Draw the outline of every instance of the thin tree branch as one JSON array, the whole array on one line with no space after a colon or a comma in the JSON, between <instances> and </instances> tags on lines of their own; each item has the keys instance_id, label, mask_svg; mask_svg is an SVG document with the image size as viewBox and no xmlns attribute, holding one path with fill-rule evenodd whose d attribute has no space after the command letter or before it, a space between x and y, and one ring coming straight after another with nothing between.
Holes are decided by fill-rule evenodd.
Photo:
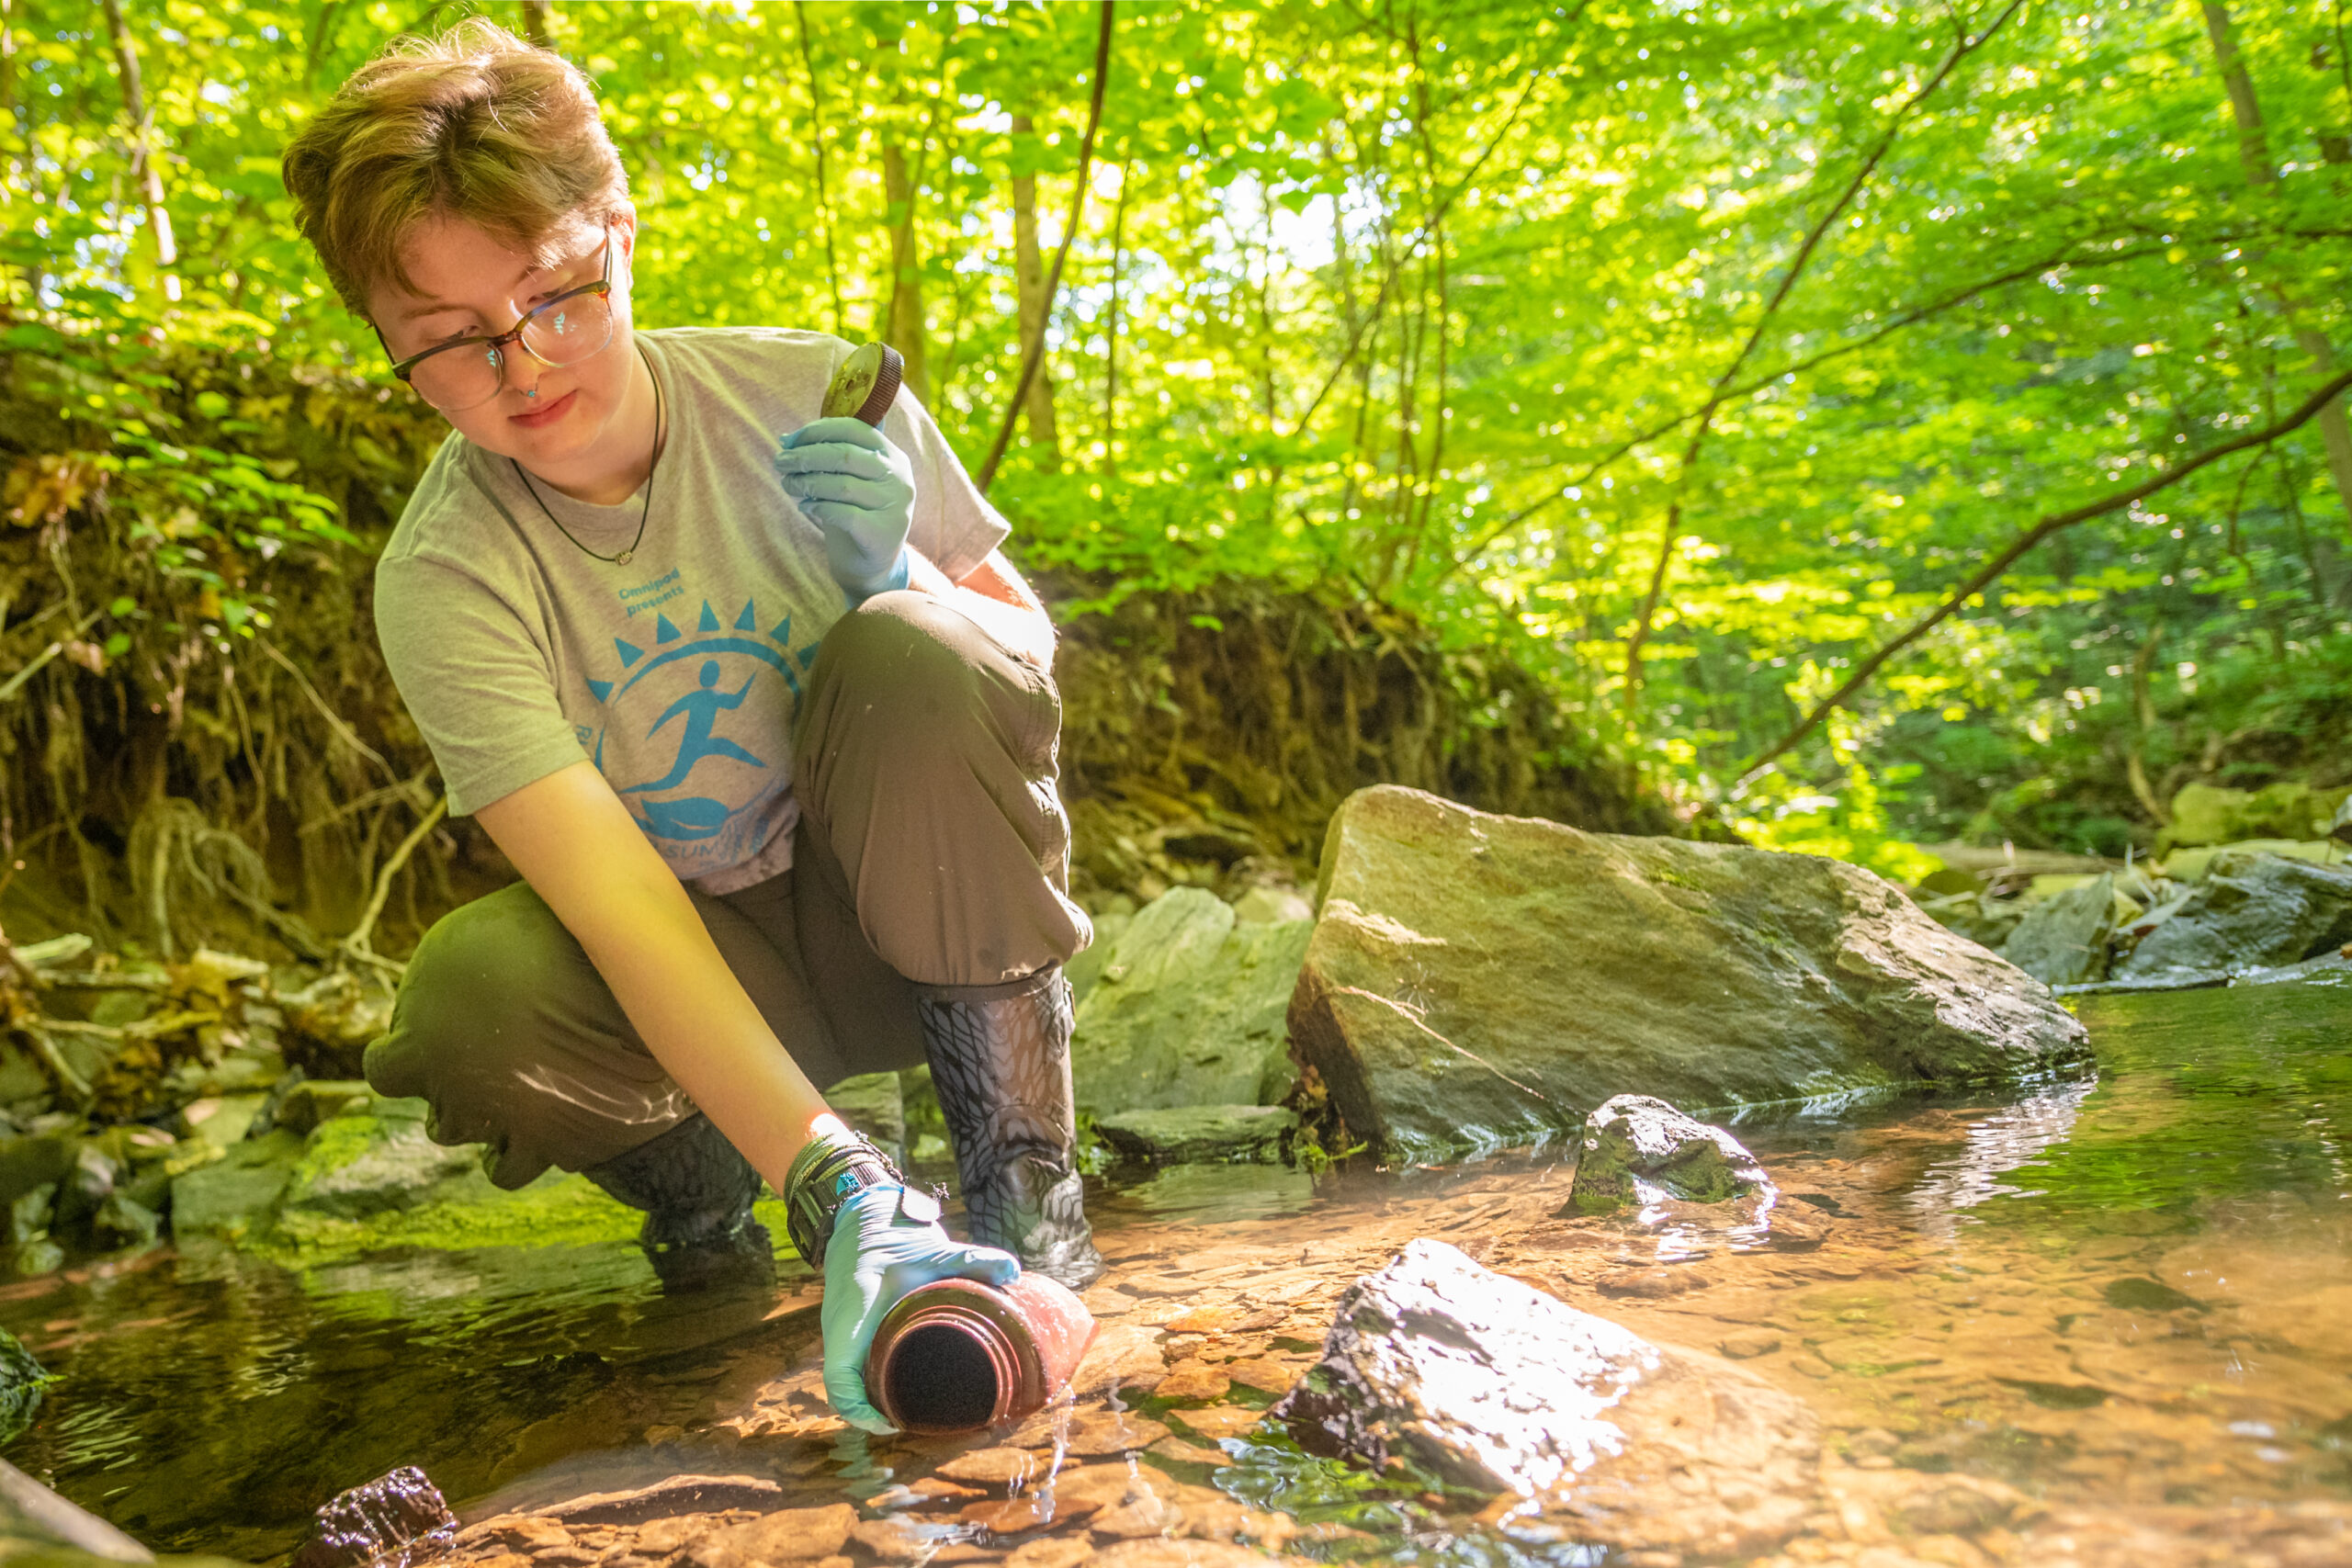
<instances>
[{"instance_id":1,"label":"thin tree branch","mask_svg":"<svg viewBox=\"0 0 2352 1568\"><path fill-rule=\"evenodd\" d=\"M1408 255L1442 222L1454 202L1466 192L1477 175L1517 123L1536 86L1552 75L1549 71L1533 73L1522 86L1506 119L1463 175L1436 205L1401 249ZM1346 345L1316 394L1294 423L1286 441L1302 433L1353 360L1362 344L1367 324L1380 315L1397 274L1394 266L1384 275L1382 285L1367 310L1358 319ZM1582 15L1582 5L1568 22L1572 23Z\"/></svg>"},{"instance_id":2,"label":"thin tree branch","mask_svg":"<svg viewBox=\"0 0 2352 1568\"><path fill-rule=\"evenodd\" d=\"M401 965L373 952L371 933L388 901L393 880L423 840L447 813L447 796L438 799L396 849L378 874L370 901L356 927L337 945L348 956L396 970Z\"/></svg>"},{"instance_id":3,"label":"thin tree branch","mask_svg":"<svg viewBox=\"0 0 2352 1568\"><path fill-rule=\"evenodd\" d=\"M1102 118L1113 35L1115 0L1101 0L1089 118L1082 140L1069 217L1044 292L1044 303L1033 334L1024 342L1021 369L996 437L975 479L983 495L990 486L1043 356L1045 338L1053 315L1065 265L1081 219L1090 179L1091 160Z\"/></svg>"},{"instance_id":4,"label":"thin tree branch","mask_svg":"<svg viewBox=\"0 0 2352 1568\"><path fill-rule=\"evenodd\" d=\"M1846 682L1806 714L1792 729L1754 759L1742 773L1739 783L1746 784L1811 733L1828 714L1866 685L1894 655L1919 639L1984 590L2036 545L2075 525L2125 509L2233 453L2273 443L2312 420L2352 384L2352 370L2333 378L2290 414L2269 425L2221 443L2125 491L2063 513L2045 515L2012 541L1928 615L1870 655Z\"/></svg>"},{"instance_id":5,"label":"thin tree branch","mask_svg":"<svg viewBox=\"0 0 2352 1568\"><path fill-rule=\"evenodd\" d=\"M166 299L176 303L180 297L180 283L174 270L178 259L160 166L161 161L154 149L153 115L143 94L137 47L119 0L102 0L119 74L125 114L133 151L131 175L141 191L152 231Z\"/></svg>"},{"instance_id":6,"label":"thin tree branch","mask_svg":"<svg viewBox=\"0 0 2352 1568\"><path fill-rule=\"evenodd\" d=\"M1636 721L1642 679L1642 656L1671 564L1690 474L1721 406L1730 398L1729 386L1751 355L1830 229L1860 194L1898 139L1912 112L1948 79L1960 63L1991 39L2023 7L2024 0L2013 1L1973 40L1964 32L1934 73L1891 115L1884 130L1838 199L1807 233L1741 349L1716 379L1679 465L1649 584L1627 643L1623 702L1629 731Z\"/></svg>"},{"instance_id":7,"label":"thin tree branch","mask_svg":"<svg viewBox=\"0 0 2352 1568\"><path fill-rule=\"evenodd\" d=\"M820 85L811 52L805 0L794 0L798 48L808 77L812 103L810 133L814 155L820 216L822 220L825 250L833 310L833 331L838 337L844 330L845 315L842 305L834 235L835 225L828 189Z\"/></svg>"},{"instance_id":8,"label":"thin tree branch","mask_svg":"<svg viewBox=\"0 0 2352 1568\"><path fill-rule=\"evenodd\" d=\"M2138 248L2084 257L2061 256L2018 266L1996 276L1973 281L1930 302L1899 313L1862 336L1845 340L1749 378L1729 389L1725 402L1750 395L1784 378L1805 373L1871 346L1898 333L1968 302L1976 296L2061 268L2076 268L2139 259L2165 253L2169 247L2162 243ZM1566 489L1582 487L1626 456L1702 415L1704 405L1690 408L1621 441L1560 487L1497 521L1433 581L1440 582L1468 564L1497 539L1564 498Z\"/></svg>"},{"instance_id":9,"label":"thin tree branch","mask_svg":"<svg viewBox=\"0 0 2352 1568\"><path fill-rule=\"evenodd\" d=\"M350 726L332 707L300 669L266 639L255 637L254 640L265 654L287 671L325 720L334 735L359 754L376 763L396 788L401 783L399 774L382 755L363 742Z\"/></svg>"}]
</instances>

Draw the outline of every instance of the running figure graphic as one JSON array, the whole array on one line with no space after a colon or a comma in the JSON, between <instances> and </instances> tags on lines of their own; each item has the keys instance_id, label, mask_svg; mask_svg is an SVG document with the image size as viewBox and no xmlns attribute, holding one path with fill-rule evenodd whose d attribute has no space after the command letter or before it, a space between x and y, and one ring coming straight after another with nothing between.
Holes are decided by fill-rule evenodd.
<instances>
[{"instance_id":1,"label":"running figure graphic","mask_svg":"<svg viewBox=\"0 0 2352 1568\"><path fill-rule=\"evenodd\" d=\"M744 748L712 732L720 712L740 707L756 676L756 671L732 694L715 690L721 671L716 660L706 661L699 671L699 690L684 694L665 710L647 732L648 739L658 733L673 718L685 714L686 721L674 765L663 778L626 788L619 793L644 793L669 789L682 783L700 761L712 756L733 759L764 770L767 764Z\"/></svg>"}]
</instances>

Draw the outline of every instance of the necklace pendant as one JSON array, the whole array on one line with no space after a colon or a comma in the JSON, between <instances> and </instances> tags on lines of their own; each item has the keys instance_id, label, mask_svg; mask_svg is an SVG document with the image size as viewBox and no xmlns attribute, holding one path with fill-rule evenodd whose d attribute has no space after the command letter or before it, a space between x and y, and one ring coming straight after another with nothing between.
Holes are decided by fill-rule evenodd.
<instances>
[{"instance_id":1,"label":"necklace pendant","mask_svg":"<svg viewBox=\"0 0 2352 1568\"><path fill-rule=\"evenodd\" d=\"M633 555L633 548L626 548L613 558L614 564L625 566L630 562Z\"/></svg>"}]
</instances>

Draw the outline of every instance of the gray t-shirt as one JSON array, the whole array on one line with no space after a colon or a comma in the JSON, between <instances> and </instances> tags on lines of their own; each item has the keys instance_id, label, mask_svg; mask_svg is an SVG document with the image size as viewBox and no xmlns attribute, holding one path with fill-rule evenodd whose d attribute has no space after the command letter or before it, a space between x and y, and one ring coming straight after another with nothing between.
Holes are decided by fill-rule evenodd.
<instances>
[{"instance_id":1,"label":"gray t-shirt","mask_svg":"<svg viewBox=\"0 0 2352 1568\"><path fill-rule=\"evenodd\" d=\"M453 434L431 463L378 565L375 606L379 633L395 683L438 762L453 813L469 814L585 757L593 761L680 879L713 894L737 890L787 869L796 819L789 737L806 671L845 601L828 570L820 532L783 491L770 465L778 437L817 417L824 386L851 346L831 335L772 329L671 329L636 334L663 389L670 429L642 537L626 567L590 558L619 553L637 533L643 491L615 507L581 503L539 482L535 502L511 464ZM1009 532L911 393L902 391L882 431L911 461L916 491L910 543L955 581L978 565Z\"/></svg>"}]
</instances>

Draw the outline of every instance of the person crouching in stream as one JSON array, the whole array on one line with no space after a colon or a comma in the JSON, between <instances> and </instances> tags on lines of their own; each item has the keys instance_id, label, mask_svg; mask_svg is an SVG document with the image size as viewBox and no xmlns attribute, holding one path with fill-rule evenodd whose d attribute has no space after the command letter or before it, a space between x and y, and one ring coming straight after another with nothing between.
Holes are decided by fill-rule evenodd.
<instances>
[{"instance_id":1,"label":"person crouching in stream","mask_svg":"<svg viewBox=\"0 0 2352 1568\"><path fill-rule=\"evenodd\" d=\"M630 305L639 220L586 78L560 58L477 18L434 40L401 42L352 76L288 147L282 168L304 232L342 299L371 323L397 375L452 425L379 559L374 611L388 665L440 769L453 813L472 813L525 880L448 914L422 939L365 1069L378 1092L426 1100L436 1142L482 1145L492 1181L518 1189L551 1167L578 1171L646 1216L641 1239L665 1280L774 1275L769 1239L751 1208L763 1179L786 1199L792 1242L824 1274L825 1387L840 1416L870 1431L891 1429L866 1398L861 1366L880 1316L910 1289L953 1275L1001 1283L1027 1267L1080 1288L1100 1274L1075 1168L1066 962L1091 940L1087 917L1066 897L1069 832L1055 784L1060 714L1046 613L1000 549L1009 526L978 491L929 414L903 392L879 429L817 412L849 344L821 333L767 328L634 330ZM817 1086L927 1061L952 1136L973 1246L947 1235L936 1202L828 1111Z\"/></svg>"}]
</instances>

